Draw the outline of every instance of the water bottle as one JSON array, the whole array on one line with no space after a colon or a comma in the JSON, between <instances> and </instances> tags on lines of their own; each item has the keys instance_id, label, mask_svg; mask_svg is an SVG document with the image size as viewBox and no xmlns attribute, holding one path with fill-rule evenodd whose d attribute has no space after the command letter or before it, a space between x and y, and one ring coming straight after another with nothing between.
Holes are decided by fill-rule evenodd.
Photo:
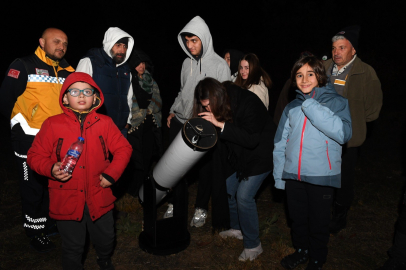
<instances>
[{"instance_id":1,"label":"water bottle","mask_svg":"<svg viewBox=\"0 0 406 270\"><path fill-rule=\"evenodd\" d=\"M69 149L60 166L60 171L64 171L71 175L81 154L83 150L84 138L78 136L78 140L71 145Z\"/></svg>"}]
</instances>

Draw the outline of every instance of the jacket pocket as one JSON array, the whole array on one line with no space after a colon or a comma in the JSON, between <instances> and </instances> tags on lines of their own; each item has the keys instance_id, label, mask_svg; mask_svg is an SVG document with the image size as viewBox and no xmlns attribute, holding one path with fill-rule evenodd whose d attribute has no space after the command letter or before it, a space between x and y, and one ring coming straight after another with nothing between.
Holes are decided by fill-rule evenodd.
<instances>
[{"instance_id":1,"label":"jacket pocket","mask_svg":"<svg viewBox=\"0 0 406 270\"><path fill-rule=\"evenodd\" d=\"M331 165L328 149L328 142L326 139L326 150L327 158L329 166L330 171L332 168L331 169Z\"/></svg>"},{"instance_id":2,"label":"jacket pocket","mask_svg":"<svg viewBox=\"0 0 406 270\"><path fill-rule=\"evenodd\" d=\"M116 199L116 198L112 193L111 189L109 188L103 188L99 186L94 197L95 202L102 208L108 207L112 205Z\"/></svg>"},{"instance_id":3,"label":"jacket pocket","mask_svg":"<svg viewBox=\"0 0 406 270\"><path fill-rule=\"evenodd\" d=\"M77 182L71 179L66 182L53 181L49 181L49 196L50 200L49 209L51 214L58 215L69 215L73 214L77 207L78 201L79 201L77 187Z\"/></svg>"}]
</instances>

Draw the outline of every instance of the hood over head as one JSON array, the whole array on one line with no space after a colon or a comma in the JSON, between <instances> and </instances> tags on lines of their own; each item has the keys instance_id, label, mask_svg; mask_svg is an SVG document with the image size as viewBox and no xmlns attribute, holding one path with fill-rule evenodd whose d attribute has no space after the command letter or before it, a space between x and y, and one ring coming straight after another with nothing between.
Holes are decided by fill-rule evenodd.
<instances>
[{"instance_id":1,"label":"hood over head","mask_svg":"<svg viewBox=\"0 0 406 270\"><path fill-rule=\"evenodd\" d=\"M244 53L238 50L230 49L225 53L229 52L228 53L230 54L230 64L231 74L235 74L238 70L239 65L240 61L244 56Z\"/></svg>"},{"instance_id":2,"label":"hood over head","mask_svg":"<svg viewBox=\"0 0 406 270\"><path fill-rule=\"evenodd\" d=\"M150 74L153 74L154 68L154 66L149 56L143 51L137 48L134 48L129 59L128 60L128 64L130 67L131 71L134 71L137 66L142 62L145 62L146 68Z\"/></svg>"},{"instance_id":3,"label":"hood over head","mask_svg":"<svg viewBox=\"0 0 406 270\"><path fill-rule=\"evenodd\" d=\"M202 45L202 51L201 58L203 58L207 55L214 53L212 36L208 27L204 20L200 16L196 16L182 29L178 35L178 41L180 45L185 52L189 57L194 59L194 56L190 53L185 44L185 39L180 35L183 33L190 33L195 35L201 39Z\"/></svg>"},{"instance_id":4,"label":"hood over head","mask_svg":"<svg viewBox=\"0 0 406 270\"><path fill-rule=\"evenodd\" d=\"M73 84L77 82L83 82L87 83L93 87L95 91L95 95L97 95L97 99L95 105L92 106L90 110L98 109L102 105L104 101L104 97L102 92L100 88L89 74L82 72L74 72L69 75L65 80L62 86L62 88L60 94L59 102L62 109L65 113L69 111L68 107L67 107L63 104L63 100L62 100L65 93L69 87Z\"/></svg>"},{"instance_id":5,"label":"hood over head","mask_svg":"<svg viewBox=\"0 0 406 270\"><path fill-rule=\"evenodd\" d=\"M112 47L114 46L116 42L123 38L128 37L128 48L126 54L125 60L117 66L121 65L127 61L133 49L134 43L134 41L131 35L130 35L124 31L117 27L110 27L105 33L103 41L103 48L107 55L111 56L112 57L110 52Z\"/></svg>"}]
</instances>

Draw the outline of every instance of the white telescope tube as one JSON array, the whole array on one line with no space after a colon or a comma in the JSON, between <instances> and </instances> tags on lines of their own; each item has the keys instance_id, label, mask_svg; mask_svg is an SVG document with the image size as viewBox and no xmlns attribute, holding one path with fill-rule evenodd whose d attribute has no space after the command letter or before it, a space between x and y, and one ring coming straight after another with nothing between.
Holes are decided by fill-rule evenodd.
<instances>
[{"instance_id":1,"label":"white telescope tube","mask_svg":"<svg viewBox=\"0 0 406 270\"><path fill-rule=\"evenodd\" d=\"M155 167L152 173L153 178L156 184L165 189L169 189L175 186L177 183L210 148L214 146L217 141L217 134L213 125L209 122L201 118L192 118L185 123L183 128L177 135ZM158 203L169 193L165 190L156 189L156 203ZM143 185L139 192L139 197L143 202Z\"/></svg>"}]
</instances>

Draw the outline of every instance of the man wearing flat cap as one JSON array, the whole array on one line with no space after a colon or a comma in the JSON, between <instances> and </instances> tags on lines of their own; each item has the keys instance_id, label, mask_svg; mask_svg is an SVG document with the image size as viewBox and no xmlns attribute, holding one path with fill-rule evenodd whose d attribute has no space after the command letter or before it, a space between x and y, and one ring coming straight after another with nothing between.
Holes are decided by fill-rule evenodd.
<instances>
[{"instance_id":1,"label":"man wearing flat cap","mask_svg":"<svg viewBox=\"0 0 406 270\"><path fill-rule=\"evenodd\" d=\"M341 178L341 189L336 189L335 198L335 202L333 208L333 216L330 226L330 233L337 233L341 230L346 227L346 223L347 213L351 205L354 195L354 184L355 168L358 154L358 150L365 140L367 131L367 123L376 120L379 116L382 105L382 94L381 85L374 69L369 65L365 63L357 56L358 48L358 39L360 27L357 25L343 28L332 39L332 58L324 62L327 73L337 92L341 95L348 99L352 121L352 137L348 143L343 147Z\"/></svg>"},{"instance_id":2,"label":"man wearing flat cap","mask_svg":"<svg viewBox=\"0 0 406 270\"><path fill-rule=\"evenodd\" d=\"M130 125L131 116L130 111L132 104L133 89L132 90L130 69L127 62L134 45L134 40L129 34L117 27L111 27L105 32L103 43L103 48L96 48L90 49L85 57L81 59L75 71L87 73L92 76L94 80L101 89L105 98L104 105L100 108L99 112L110 116L125 137L127 138L127 132Z\"/></svg>"}]
</instances>

